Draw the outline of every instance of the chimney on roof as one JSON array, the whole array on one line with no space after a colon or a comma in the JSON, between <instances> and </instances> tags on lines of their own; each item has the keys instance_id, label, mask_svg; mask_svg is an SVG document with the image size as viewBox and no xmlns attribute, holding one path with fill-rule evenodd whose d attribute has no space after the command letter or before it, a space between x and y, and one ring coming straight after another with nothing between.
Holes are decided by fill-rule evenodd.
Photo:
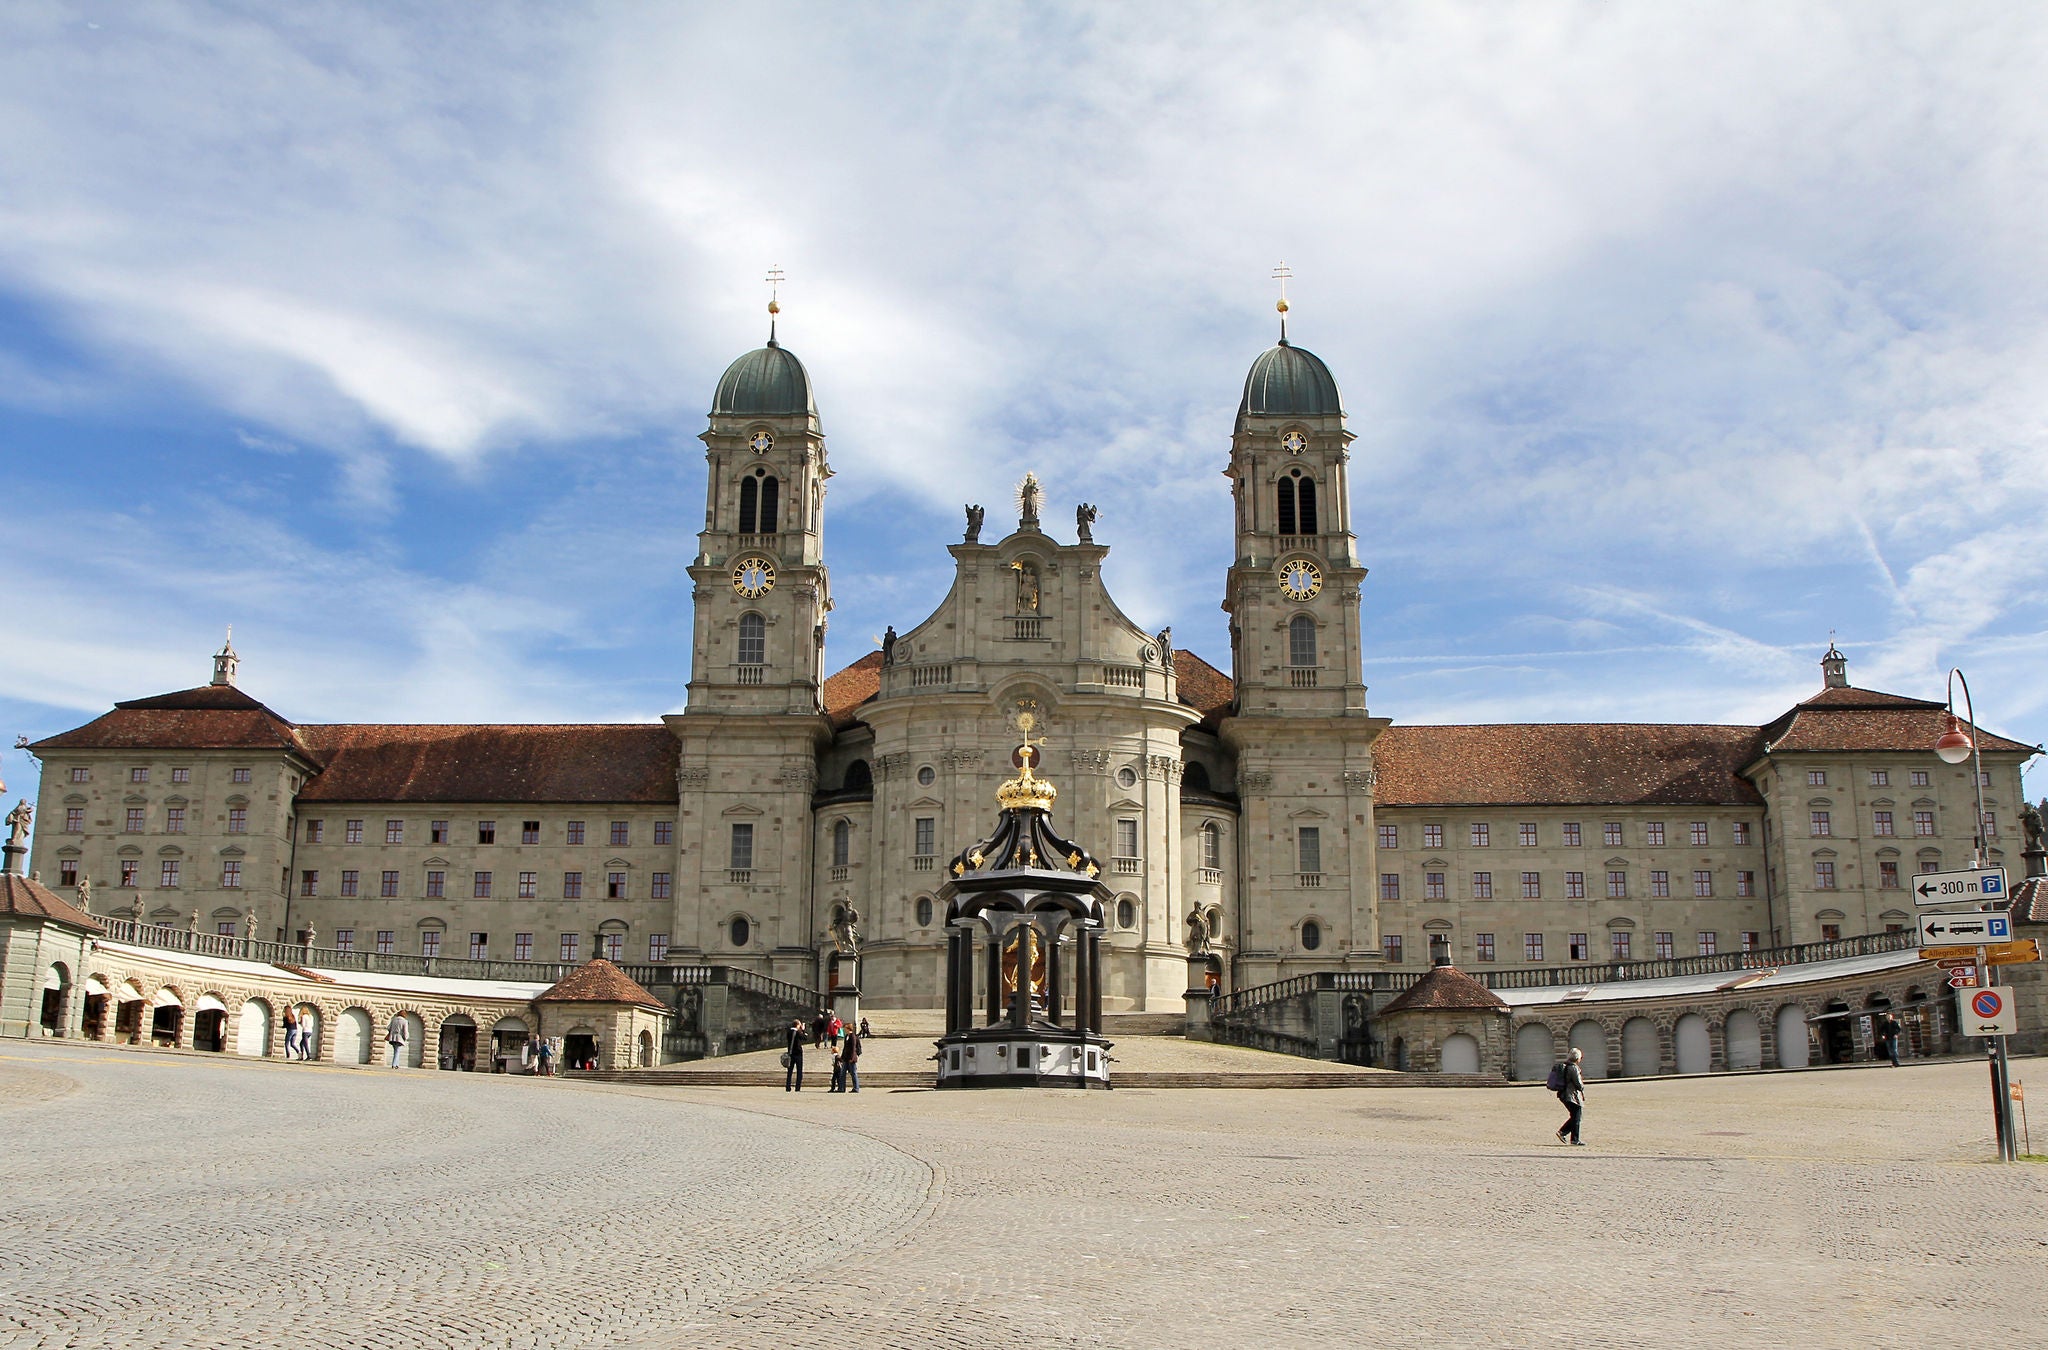
<instances>
[{"instance_id":1,"label":"chimney on roof","mask_svg":"<svg viewBox=\"0 0 2048 1350\"><path fill-rule=\"evenodd\" d=\"M1831 640L1829 647L1821 660L1824 677L1824 687L1829 688L1846 688L1849 684L1846 672L1846 659Z\"/></svg>"},{"instance_id":2,"label":"chimney on roof","mask_svg":"<svg viewBox=\"0 0 2048 1350\"><path fill-rule=\"evenodd\" d=\"M215 654L213 675L211 683L215 686L234 687L239 659L232 646L232 625L227 629L227 639L221 651Z\"/></svg>"}]
</instances>

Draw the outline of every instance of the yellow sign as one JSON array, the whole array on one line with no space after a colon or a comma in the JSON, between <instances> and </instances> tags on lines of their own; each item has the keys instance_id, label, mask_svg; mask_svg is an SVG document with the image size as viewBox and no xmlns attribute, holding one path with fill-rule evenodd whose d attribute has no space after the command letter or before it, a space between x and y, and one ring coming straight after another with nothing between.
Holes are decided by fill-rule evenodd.
<instances>
[{"instance_id":1,"label":"yellow sign","mask_svg":"<svg viewBox=\"0 0 2048 1350\"><path fill-rule=\"evenodd\" d=\"M2034 963L2043 960L2038 939L2024 939L1985 945L1986 963L1992 966ZM1977 946L1954 945L1937 947L1922 947L1919 952L1921 959L1939 961L1974 960L1979 950Z\"/></svg>"}]
</instances>

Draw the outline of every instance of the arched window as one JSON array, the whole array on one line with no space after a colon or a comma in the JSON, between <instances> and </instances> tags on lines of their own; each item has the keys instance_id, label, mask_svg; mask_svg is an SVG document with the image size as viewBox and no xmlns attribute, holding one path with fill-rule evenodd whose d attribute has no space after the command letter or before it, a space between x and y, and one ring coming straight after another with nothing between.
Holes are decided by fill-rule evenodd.
<instances>
[{"instance_id":1,"label":"arched window","mask_svg":"<svg viewBox=\"0 0 2048 1350\"><path fill-rule=\"evenodd\" d=\"M831 866L842 867L849 866L851 827L850 822L843 820L833 823L831 839Z\"/></svg>"},{"instance_id":2,"label":"arched window","mask_svg":"<svg viewBox=\"0 0 2048 1350\"><path fill-rule=\"evenodd\" d=\"M729 923L728 935L731 947L740 948L747 947L751 938L751 924L745 916L734 916Z\"/></svg>"},{"instance_id":3,"label":"arched window","mask_svg":"<svg viewBox=\"0 0 2048 1350\"><path fill-rule=\"evenodd\" d=\"M1291 619L1289 626L1289 664L1293 667L1314 667L1317 663L1317 638L1315 622L1309 615L1299 614Z\"/></svg>"},{"instance_id":4,"label":"arched window","mask_svg":"<svg viewBox=\"0 0 2048 1350\"><path fill-rule=\"evenodd\" d=\"M919 927L930 927L934 914L934 906L932 898L928 896L922 896L917 899L915 906L915 912L916 922Z\"/></svg>"},{"instance_id":5,"label":"arched window","mask_svg":"<svg viewBox=\"0 0 2048 1350\"><path fill-rule=\"evenodd\" d=\"M765 665L765 619L757 613L746 613L739 620L737 662L743 665Z\"/></svg>"},{"instance_id":6,"label":"arched window","mask_svg":"<svg viewBox=\"0 0 2048 1350\"><path fill-rule=\"evenodd\" d=\"M1304 477L1298 483L1298 513L1299 534L1310 535L1318 533L1316 491L1316 485L1312 479Z\"/></svg>"},{"instance_id":7,"label":"arched window","mask_svg":"<svg viewBox=\"0 0 2048 1350\"><path fill-rule=\"evenodd\" d=\"M1183 780L1183 789L1202 792L1211 792L1211 783L1206 767L1199 762L1187 762L1184 767Z\"/></svg>"},{"instance_id":8,"label":"arched window","mask_svg":"<svg viewBox=\"0 0 2048 1350\"><path fill-rule=\"evenodd\" d=\"M775 476L767 476L761 481L758 532L765 534L775 533L778 529L779 481Z\"/></svg>"},{"instance_id":9,"label":"arched window","mask_svg":"<svg viewBox=\"0 0 2048 1350\"><path fill-rule=\"evenodd\" d=\"M779 480L760 469L756 469L753 474L741 480L739 490L739 533L776 533L779 510Z\"/></svg>"},{"instance_id":10,"label":"arched window","mask_svg":"<svg viewBox=\"0 0 2048 1350\"><path fill-rule=\"evenodd\" d=\"M1296 496L1293 481L1283 478L1278 485L1278 533L1285 535L1296 535Z\"/></svg>"},{"instance_id":11,"label":"arched window","mask_svg":"<svg viewBox=\"0 0 2048 1350\"><path fill-rule=\"evenodd\" d=\"M847 766L842 783L842 790L851 791L867 791L872 789L872 774L868 763L864 760L856 759Z\"/></svg>"},{"instance_id":12,"label":"arched window","mask_svg":"<svg viewBox=\"0 0 2048 1350\"><path fill-rule=\"evenodd\" d=\"M757 507L759 486L756 478L750 476L742 479L739 489L739 532L744 533L754 533L757 516Z\"/></svg>"},{"instance_id":13,"label":"arched window","mask_svg":"<svg viewBox=\"0 0 2048 1350\"><path fill-rule=\"evenodd\" d=\"M1200 829L1201 853L1201 866L1212 870L1221 869L1221 853L1220 830L1214 822L1205 822Z\"/></svg>"},{"instance_id":14,"label":"arched window","mask_svg":"<svg viewBox=\"0 0 2048 1350\"><path fill-rule=\"evenodd\" d=\"M1302 925L1300 931L1300 943L1303 950L1312 951L1319 949L1322 942L1322 928L1315 920L1307 920Z\"/></svg>"}]
</instances>

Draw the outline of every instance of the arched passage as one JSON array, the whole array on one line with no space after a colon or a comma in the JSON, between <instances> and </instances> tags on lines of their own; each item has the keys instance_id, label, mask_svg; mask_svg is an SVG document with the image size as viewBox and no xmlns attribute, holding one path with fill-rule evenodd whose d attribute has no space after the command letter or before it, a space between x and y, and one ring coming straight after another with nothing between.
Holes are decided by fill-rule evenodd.
<instances>
[{"instance_id":1,"label":"arched passage","mask_svg":"<svg viewBox=\"0 0 2048 1350\"><path fill-rule=\"evenodd\" d=\"M370 1015L364 1008L350 1007L343 1012L337 1022L334 1051L335 1062L343 1064L360 1065L369 1064L374 1039Z\"/></svg>"},{"instance_id":2,"label":"arched passage","mask_svg":"<svg viewBox=\"0 0 2048 1350\"><path fill-rule=\"evenodd\" d=\"M265 1001L253 998L244 1002L239 1016L235 1050L239 1055L251 1057L267 1056L270 1052L272 1021L271 1009Z\"/></svg>"},{"instance_id":3,"label":"arched passage","mask_svg":"<svg viewBox=\"0 0 2048 1350\"><path fill-rule=\"evenodd\" d=\"M1674 1028L1674 1050L1677 1072L1681 1074L1702 1074L1711 1071L1711 1041L1708 1023L1704 1017L1696 1013L1687 1013L1679 1018Z\"/></svg>"},{"instance_id":4,"label":"arched passage","mask_svg":"<svg viewBox=\"0 0 2048 1350\"><path fill-rule=\"evenodd\" d=\"M1724 1026L1724 1042L1728 1069L1758 1069L1763 1065L1760 1021L1756 1014L1748 1009L1737 1009L1729 1013Z\"/></svg>"},{"instance_id":5,"label":"arched passage","mask_svg":"<svg viewBox=\"0 0 2048 1350\"><path fill-rule=\"evenodd\" d=\"M1608 1039L1606 1030L1600 1023L1587 1019L1576 1023L1570 1030L1569 1041L1572 1048L1580 1050L1582 1054L1581 1074L1585 1080L1602 1079L1608 1076Z\"/></svg>"},{"instance_id":6,"label":"arched passage","mask_svg":"<svg viewBox=\"0 0 2048 1350\"><path fill-rule=\"evenodd\" d=\"M1525 1023L1517 1032L1515 1039L1515 1078L1524 1081L1544 1081L1550 1068L1557 1061L1555 1036L1548 1026L1537 1022Z\"/></svg>"},{"instance_id":7,"label":"arched passage","mask_svg":"<svg viewBox=\"0 0 2048 1350\"><path fill-rule=\"evenodd\" d=\"M45 973L40 1001L39 1024L44 1035L55 1037L63 1034L72 982L68 967L59 962L51 965Z\"/></svg>"},{"instance_id":8,"label":"arched passage","mask_svg":"<svg viewBox=\"0 0 2048 1350\"><path fill-rule=\"evenodd\" d=\"M1808 1067L1811 1057L1810 1039L1804 1008L1796 1004L1781 1006L1776 1015L1775 1024L1776 1057L1778 1068L1797 1069Z\"/></svg>"},{"instance_id":9,"label":"arched passage","mask_svg":"<svg viewBox=\"0 0 2048 1350\"><path fill-rule=\"evenodd\" d=\"M1632 1077L1655 1076L1661 1069L1661 1050L1658 1029L1649 1018L1639 1016L1630 1019L1623 1025L1622 1038L1623 1075Z\"/></svg>"},{"instance_id":10,"label":"arched passage","mask_svg":"<svg viewBox=\"0 0 2048 1350\"><path fill-rule=\"evenodd\" d=\"M1445 1039L1441 1050L1440 1063L1441 1072L1452 1074L1476 1074L1480 1072L1480 1057L1479 1044L1475 1038L1465 1033L1456 1033Z\"/></svg>"}]
</instances>

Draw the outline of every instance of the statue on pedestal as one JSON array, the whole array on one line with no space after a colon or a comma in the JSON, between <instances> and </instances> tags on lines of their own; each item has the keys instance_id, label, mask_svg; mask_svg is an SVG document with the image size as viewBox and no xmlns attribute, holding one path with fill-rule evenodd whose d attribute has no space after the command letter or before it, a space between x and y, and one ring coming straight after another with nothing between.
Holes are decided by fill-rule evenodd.
<instances>
[{"instance_id":1,"label":"statue on pedestal","mask_svg":"<svg viewBox=\"0 0 2048 1350\"><path fill-rule=\"evenodd\" d=\"M25 847L26 835L33 816L33 809L24 799L20 799L15 807L4 817L9 829L7 844L8 849L21 849Z\"/></svg>"},{"instance_id":2,"label":"statue on pedestal","mask_svg":"<svg viewBox=\"0 0 2048 1350\"><path fill-rule=\"evenodd\" d=\"M1200 956L1210 953L1212 935L1207 917L1199 907L1190 909L1186 919L1186 924L1188 932L1186 944L1190 954Z\"/></svg>"},{"instance_id":3,"label":"statue on pedestal","mask_svg":"<svg viewBox=\"0 0 2048 1350\"><path fill-rule=\"evenodd\" d=\"M963 542L967 544L978 544L984 520L984 508L977 504L965 505L966 521L966 530Z\"/></svg>"},{"instance_id":4,"label":"statue on pedestal","mask_svg":"<svg viewBox=\"0 0 2048 1350\"><path fill-rule=\"evenodd\" d=\"M1098 508L1092 504L1082 503L1076 508L1077 530L1077 540L1081 543L1092 543L1092 526L1098 516Z\"/></svg>"},{"instance_id":5,"label":"statue on pedestal","mask_svg":"<svg viewBox=\"0 0 2048 1350\"><path fill-rule=\"evenodd\" d=\"M859 949L858 910L849 903L844 907L839 921L833 925L833 933L836 949L841 955L856 955Z\"/></svg>"}]
</instances>

